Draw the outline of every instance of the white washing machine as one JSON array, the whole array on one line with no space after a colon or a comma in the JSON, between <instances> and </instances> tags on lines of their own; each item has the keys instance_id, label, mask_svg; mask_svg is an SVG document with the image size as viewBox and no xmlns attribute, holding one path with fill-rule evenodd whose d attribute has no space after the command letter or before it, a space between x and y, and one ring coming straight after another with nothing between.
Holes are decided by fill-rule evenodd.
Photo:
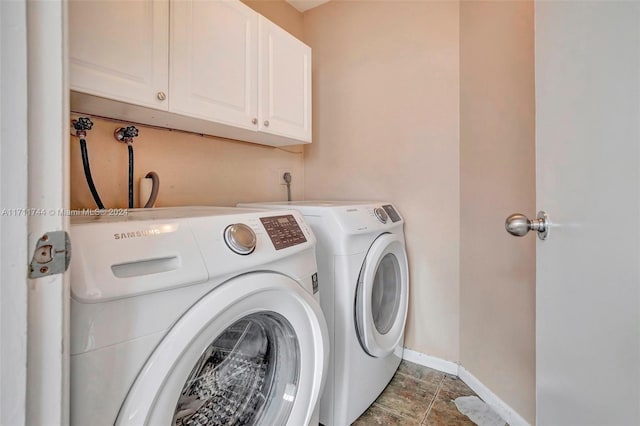
<instances>
[{"instance_id":1,"label":"white washing machine","mask_svg":"<svg viewBox=\"0 0 640 426\"><path fill-rule=\"evenodd\" d=\"M245 206L273 209L295 209L300 211L318 239L317 256L321 305L329 327L330 349L329 373L320 406L320 422L326 426L350 424L371 405L391 380L402 358L404 330L408 305L409 279L402 218L392 204L383 202L339 202L310 201L283 203L252 203Z\"/></svg>"},{"instance_id":2,"label":"white washing machine","mask_svg":"<svg viewBox=\"0 0 640 426\"><path fill-rule=\"evenodd\" d=\"M71 227L73 258L71 264L71 424L76 425L304 425L313 423L327 368L328 348L327 328L317 298L315 239L299 213L294 211L268 212L246 209L205 207L133 210L126 216L73 217Z\"/></svg>"}]
</instances>

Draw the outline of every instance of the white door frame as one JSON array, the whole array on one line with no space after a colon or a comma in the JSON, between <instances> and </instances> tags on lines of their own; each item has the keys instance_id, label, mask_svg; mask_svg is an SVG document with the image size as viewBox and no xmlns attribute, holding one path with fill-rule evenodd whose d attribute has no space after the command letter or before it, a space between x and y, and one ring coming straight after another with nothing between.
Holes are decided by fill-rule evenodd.
<instances>
[{"instance_id":1,"label":"white door frame","mask_svg":"<svg viewBox=\"0 0 640 426\"><path fill-rule=\"evenodd\" d=\"M26 0L0 1L0 141L0 208L3 212L0 218L0 425L24 425L26 413L27 357L27 291L26 268L28 255L27 251L27 218L26 214L27 198L27 43Z\"/></svg>"},{"instance_id":2,"label":"white door frame","mask_svg":"<svg viewBox=\"0 0 640 426\"><path fill-rule=\"evenodd\" d=\"M28 110L28 206L34 211L28 218L28 249L31 256L37 240L46 232L68 229L68 217L64 212L69 206L68 148L69 140L69 95L67 78L66 1L60 0L49 1L27 0ZM40 278L29 280L28 304L29 308L28 321L27 404L26 424L68 424L69 390L69 293L68 274Z\"/></svg>"},{"instance_id":3,"label":"white door frame","mask_svg":"<svg viewBox=\"0 0 640 426\"><path fill-rule=\"evenodd\" d=\"M34 424L68 424L68 279L65 274L29 280L27 267L37 240L46 232L68 229L68 221L63 209L68 208L68 173L69 113L66 49L66 5L64 1L13 0L0 3L2 14L2 142L0 200L3 208L24 208L14 213L17 217L2 217L1 229L2 315L2 407L0 423L13 425Z\"/></svg>"},{"instance_id":4,"label":"white door frame","mask_svg":"<svg viewBox=\"0 0 640 426\"><path fill-rule=\"evenodd\" d=\"M0 303L0 424L14 425L35 424L68 424L68 285L66 277L61 275L28 280L28 265L36 240L47 231L67 230L67 218L62 212L68 205L68 87L66 81L66 43L65 36L66 4L61 1L14 0L0 3L0 122L2 143L0 147Z\"/></svg>"}]
</instances>

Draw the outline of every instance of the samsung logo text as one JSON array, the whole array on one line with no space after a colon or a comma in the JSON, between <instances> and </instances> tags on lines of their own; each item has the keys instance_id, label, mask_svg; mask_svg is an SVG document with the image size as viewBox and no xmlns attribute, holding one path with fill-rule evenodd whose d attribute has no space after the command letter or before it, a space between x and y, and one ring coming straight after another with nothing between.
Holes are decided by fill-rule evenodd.
<instances>
[{"instance_id":1,"label":"samsung logo text","mask_svg":"<svg viewBox=\"0 0 640 426\"><path fill-rule=\"evenodd\" d=\"M117 233L113 234L114 239L117 240L144 237L149 236L158 235L162 232L158 229L150 229L148 230L142 230L134 231L123 233Z\"/></svg>"}]
</instances>

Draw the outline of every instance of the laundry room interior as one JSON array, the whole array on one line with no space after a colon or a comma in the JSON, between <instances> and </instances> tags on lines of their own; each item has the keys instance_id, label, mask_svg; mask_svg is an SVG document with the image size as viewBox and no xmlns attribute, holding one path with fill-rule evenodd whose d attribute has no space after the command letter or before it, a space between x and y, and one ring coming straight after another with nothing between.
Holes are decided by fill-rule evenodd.
<instances>
[{"instance_id":1,"label":"laundry room interior","mask_svg":"<svg viewBox=\"0 0 640 426\"><path fill-rule=\"evenodd\" d=\"M113 138L115 128L134 124L140 132L135 139L135 183L152 170L160 176L160 188L155 206L235 206L240 203L287 200L287 190L281 175L290 172L292 200L377 200L391 202L403 216L410 278L409 306L404 341L405 359L445 370L457 365L509 409L516 420L535 425L535 238L513 239L504 230L504 218L513 211L535 211L535 192L521 189L535 187L534 16L534 1L329 1L300 12L286 0L246 0L242 2L308 45L312 51L312 143L275 147L90 114L94 126L86 135L93 178L106 208L127 208L127 149ZM96 206L85 180L78 137L70 138L70 208L93 210ZM72 99L71 119L88 113L75 109Z\"/></svg>"}]
</instances>

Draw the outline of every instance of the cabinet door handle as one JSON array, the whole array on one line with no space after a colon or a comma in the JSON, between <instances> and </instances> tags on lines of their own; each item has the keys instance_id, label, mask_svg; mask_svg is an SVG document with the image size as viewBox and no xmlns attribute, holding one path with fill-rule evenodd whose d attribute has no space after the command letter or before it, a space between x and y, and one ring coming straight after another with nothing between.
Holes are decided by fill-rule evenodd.
<instances>
[{"instance_id":1,"label":"cabinet door handle","mask_svg":"<svg viewBox=\"0 0 640 426\"><path fill-rule=\"evenodd\" d=\"M166 99L166 93L161 91L157 93L157 99L161 101L167 100Z\"/></svg>"},{"instance_id":2,"label":"cabinet door handle","mask_svg":"<svg viewBox=\"0 0 640 426\"><path fill-rule=\"evenodd\" d=\"M257 124L258 121L257 118L253 118L252 120L252 124L255 124L253 125Z\"/></svg>"},{"instance_id":3,"label":"cabinet door handle","mask_svg":"<svg viewBox=\"0 0 640 426\"><path fill-rule=\"evenodd\" d=\"M269 126L269 121L267 120L264 121L264 126L267 127Z\"/></svg>"}]
</instances>

